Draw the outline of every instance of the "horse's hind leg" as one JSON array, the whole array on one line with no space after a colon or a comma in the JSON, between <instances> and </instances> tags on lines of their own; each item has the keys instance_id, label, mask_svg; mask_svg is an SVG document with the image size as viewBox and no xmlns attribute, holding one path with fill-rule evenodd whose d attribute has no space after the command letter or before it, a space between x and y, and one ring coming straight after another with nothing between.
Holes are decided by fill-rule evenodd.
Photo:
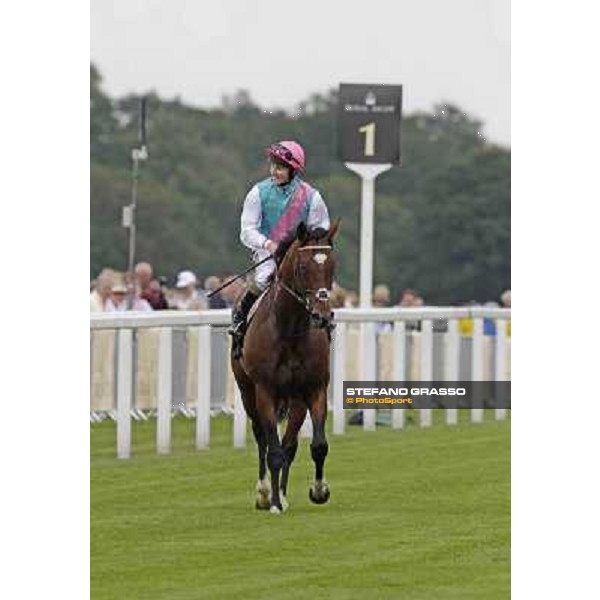
<instances>
[{"instance_id":1,"label":"horse's hind leg","mask_svg":"<svg viewBox=\"0 0 600 600\"><path fill-rule=\"evenodd\" d=\"M267 390L257 385L256 392L256 396L257 410L264 433L265 431L267 446L267 462L271 476L271 498L270 509L272 513L278 513L282 512L282 507L279 490L279 481L280 473L285 461L285 457L279 439L277 429L277 423L275 407L275 402Z\"/></svg>"},{"instance_id":2,"label":"horse's hind leg","mask_svg":"<svg viewBox=\"0 0 600 600\"><path fill-rule=\"evenodd\" d=\"M258 480L256 488L257 494L255 505L257 509L264 509L266 510L270 508L270 484L266 474L266 456L267 442L265 433L262 427L258 416L256 402L256 392L254 384L247 375L237 360L232 360L232 369L239 388L242 401L245 410L252 423L252 427L258 450Z\"/></svg>"},{"instance_id":3,"label":"horse's hind leg","mask_svg":"<svg viewBox=\"0 0 600 600\"><path fill-rule=\"evenodd\" d=\"M281 495L281 500L284 510L288 508L286 499L289 474L291 466L296 454L298 446L298 433L305 419L307 408L305 404L301 402L297 402L291 405L286 431L282 440L282 445L285 458L285 462L282 471L281 483L280 487Z\"/></svg>"},{"instance_id":4,"label":"horse's hind leg","mask_svg":"<svg viewBox=\"0 0 600 600\"><path fill-rule=\"evenodd\" d=\"M259 458L258 469L257 496L255 505L257 509L269 510L270 506L270 501L271 487L269 481L266 476L266 465L267 443L266 435L260 423L257 420L252 422L252 427L258 450L258 460Z\"/></svg>"},{"instance_id":5,"label":"horse's hind leg","mask_svg":"<svg viewBox=\"0 0 600 600\"><path fill-rule=\"evenodd\" d=\"M325 433L325 426L327 411L326 390L320 390L309 402L311 418L313 425L313 437L311 445L311 454L315 467L315 481L313 485L309 490L309 497L312 502L318 504L326 503L329 499L330 495L329 487L324 478L324 465L326 457L328 453L328 444Z\"/></svg>"}]
</instances>

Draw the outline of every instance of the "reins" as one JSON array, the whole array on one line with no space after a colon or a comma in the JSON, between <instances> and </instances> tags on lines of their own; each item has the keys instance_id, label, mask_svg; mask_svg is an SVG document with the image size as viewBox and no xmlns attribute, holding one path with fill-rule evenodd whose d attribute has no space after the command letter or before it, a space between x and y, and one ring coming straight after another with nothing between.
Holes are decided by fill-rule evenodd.
<instances>
[{"instance_id":1,"label":"reins","mask_svg":"<svg viewBox=\"0 0 600 600\"><path fill-rule=\"evenodd\" d=\"M282 280L277 277L276 281L276 285L281 286L281 288L290 294L295 300L299 302L302 307L306 312L310 313L310 310L307 298L302 296L296 292L290 287Z\"/></svg>"}]
</instances>

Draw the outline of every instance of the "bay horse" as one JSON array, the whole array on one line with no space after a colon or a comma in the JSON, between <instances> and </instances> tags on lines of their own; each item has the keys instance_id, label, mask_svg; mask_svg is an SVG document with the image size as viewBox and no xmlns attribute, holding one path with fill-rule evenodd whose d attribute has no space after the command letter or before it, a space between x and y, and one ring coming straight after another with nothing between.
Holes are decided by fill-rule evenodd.
<instances>
[{"instance_id":1,"label":"bay horse","mask_svg":"<svg viewBox=\"0 0 600 600\"><path fill-rule=\"evenodd\" d=\"M248 326L240 359L231 358L231 366L240 391L243 404L251 423L258 449L259 465L256 508L278 513L288 509L286 498L290 468L297 452L299 431L309 410L313 426L311 453L315 466L315 480L309 491L309 499L316 504L326 503L330 495L329 487L324 478L324 464L328 451L325 427L327 412L327 390L329 379L330 336L333 318L329 302L335 267L333 241L340 222L328 229L309 230L301 222L293 236L280 243L275 254L276 266L272 280ZM277 427L279 417L286 413L288 417L286 430L280 443ZM266 477L267 464L271 475L271 484Z\"/></svg>"}]
</instances>

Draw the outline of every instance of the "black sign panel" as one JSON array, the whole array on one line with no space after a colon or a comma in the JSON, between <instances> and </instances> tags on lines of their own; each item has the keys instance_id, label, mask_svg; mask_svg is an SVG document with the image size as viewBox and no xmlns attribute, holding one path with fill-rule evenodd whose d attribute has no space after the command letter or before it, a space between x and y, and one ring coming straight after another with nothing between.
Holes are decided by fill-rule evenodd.
<instances>
[{"instance_id":1,"label":"black sign panel","mask_svg":"<svg viewBox=\"0 0 600 600\"><path fill-rule=\"evenodd\" d=\"M400 163L400 132L402 93L402 85L369 84L340 84L338 115L338 154L342 161L361 163Z\"/></svg>"}]
</instances>

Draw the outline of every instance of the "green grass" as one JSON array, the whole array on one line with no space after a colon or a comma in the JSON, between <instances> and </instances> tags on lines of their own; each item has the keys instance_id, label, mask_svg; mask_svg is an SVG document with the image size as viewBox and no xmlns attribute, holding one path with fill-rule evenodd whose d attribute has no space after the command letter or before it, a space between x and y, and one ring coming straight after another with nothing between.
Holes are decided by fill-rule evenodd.
<instances>
[{"instance_id":1,"label":"green grass","mask_svg":"<svg viewBox=\"0 0 600 600\"><path fill-rule=\"evenodd\" d=\"M180 417L173 420L173 452L167 456L155 455L155 422L133 423L133 459L115 459L115 425L111 422L91 425L91 599L259 599L355 599L450 600L510 598L510 420L495 423L487 413L483 424L469 424L463 410L458 427L444 426L438 413L431 428L421 430L410 422L403 432L381 427L374 433L350 426L344 436L329 435L330 450L325 472L331 487L331 502L320 507L310 503L307 492L314 473L307 440L303 439L290 477L289 511L281 516L254 510L257 453L250 433L246 450L233 450L230 418L213 418L210 450L198 452L193 449L194 422Z\"/></svg>"}]
</instances>

